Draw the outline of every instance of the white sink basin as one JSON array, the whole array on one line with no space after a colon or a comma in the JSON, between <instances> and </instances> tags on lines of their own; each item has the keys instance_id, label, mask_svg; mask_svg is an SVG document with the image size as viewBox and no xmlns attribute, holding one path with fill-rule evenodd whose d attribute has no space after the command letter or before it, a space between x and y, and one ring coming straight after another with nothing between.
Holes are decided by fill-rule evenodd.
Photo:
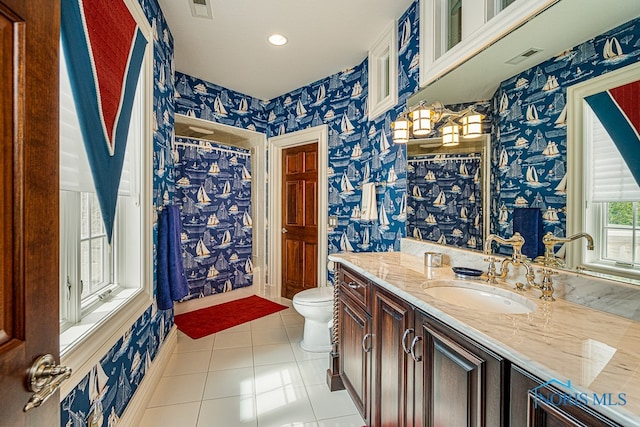
<instances>
[{"instance_id":1,"label":"white sink basin","mask_svg":"<svg viewBox=\"0 0 640 427\"><path fill-rule=\"evenodd\" d=\"M506 290L485 284L465 281L450 280L427 281L424 291L426 294L451 304L479 311L495 313L514 314L523 314L531 312L537 308L535 303L532 302L525 297Z\"/></svg>"}]
</instances>

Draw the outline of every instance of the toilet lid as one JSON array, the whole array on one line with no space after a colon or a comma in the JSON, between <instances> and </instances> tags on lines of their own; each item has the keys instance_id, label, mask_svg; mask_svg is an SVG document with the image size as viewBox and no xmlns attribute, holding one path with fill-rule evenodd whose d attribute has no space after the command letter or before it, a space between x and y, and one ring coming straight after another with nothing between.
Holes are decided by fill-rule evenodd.
<instances>
[{"instance_id":1,"label":"toilet lid","mask_svg":"<svg viewBox=\"0 0 640 427\"><path fill-rule=\"evenodd\" d=\"M309 289L298 293L294 296L295 302L306 303L314 303L331 301L333 298L333 287L329 286L324 286L326 287L321 287Z\"/></svg>"}]
</instances>

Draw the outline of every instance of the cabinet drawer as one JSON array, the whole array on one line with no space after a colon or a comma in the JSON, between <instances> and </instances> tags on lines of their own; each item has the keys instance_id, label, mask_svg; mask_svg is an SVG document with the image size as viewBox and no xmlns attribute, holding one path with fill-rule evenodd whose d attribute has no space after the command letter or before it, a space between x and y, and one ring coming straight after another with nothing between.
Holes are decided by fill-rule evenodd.
<instances>
[{"instance_id":1,"label":"cabinet drawer","mask_svg":"<svg viewBox=\"0 0 640 427\"><path fill-rule=\"evenodd\" d=\"M369 314L371 313L371 285L369 281L361 276L343 267L341 267L339 274L339 282L341 291L350 296L364 307Z\"/></svg>"}]
</instances>

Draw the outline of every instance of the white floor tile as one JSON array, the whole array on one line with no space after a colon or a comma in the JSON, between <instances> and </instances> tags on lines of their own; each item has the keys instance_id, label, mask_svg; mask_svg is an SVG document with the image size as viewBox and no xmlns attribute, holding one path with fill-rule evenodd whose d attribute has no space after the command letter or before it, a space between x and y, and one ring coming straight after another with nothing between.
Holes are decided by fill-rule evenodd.
<instances>
[{"instance_id":1,"label":"white floor tile","mask_svg":"<svg viewBox=\"0 0 640 427\"><path fill-rule=\"evenodd\" d=\"M293 309L282 310L281 314L282 320L285 326L302 325L304 322L304 317L299 314Z\"/></svg>"},{"instance_id":2,"label":"white floor tile","mask_svg":"<svg viewBox=\"0 0 640 427\"><path fill-rule=\"evenodd\" d=\"M301 324L293 325L288 325L286 326L286 330L289 340L292 344L295 343L299 343L302 341L303 337L304 324L302 322Z\"/></svg>"},{"instance_id":3,"label":"white floor tile","mask_svg":"<svg viewBox=\"0 0 640 427\"><path fill-rule=\"evenodd\" d=\"M251 333L252 335L252 341L254 346L268 345L275 344L289 344L289 338L286 331L283 326L279 327L274 326L269 328L261 329L252 329Z\"/></svg>"},{"instance_id":4,"label":"white floor tile","mask_svg":"<svg viewBox=\"0 0 640 427\"><path fill-rule=\"evenodd\" d=\"M260 427L305 426L317 425L315 417L305 389L302 387L286 386L263 393L256 394L256 401L258 424Z\"/></svg>"},{"instance_id":5,"label":"white floor tile","mask_svg":"<svg viewBox=\"0 0 640 427\"><path fill-rule=\"evenodd\" d=\"M334 418L321 420L318 420L318 427L360 427L365 426L365 422L360 415L350 415L352 416Z\"/></svg>"},{"instance_id":6,"label":"white floor tile","mask_svg":"<svg viewBox=\"0 0 640 427\"><path fill-rule=\"evenodd\" d=\"M230 328L220 331L215 335L219 335L228 333L241 332L250 331L251 327L250 322L246 322L241 324L240 324Z\"/></svg>"},{"instance_id":7,"label":"white floor tile","mask_svg":"<svg viewBox=\"0 0 640 427\"><path fill-rule=\"evenodd\" d=\"M313 359L302 361L298 361L298 366L304 382L306 386L322 384L326 384L326 373L329 366L329 360L328 356L326 358L318 359Z\"/></svg>"},{"instance_id":8,"label":"white floor tile","mask_svg":"<svg viewBox=\"0 0 640 427\"><path fill-rule=\"evenodd\" d=\"M296 386L294 387L305 386L297 364L293 362L260 366L255 366L255 386L257 394L264 393L269 391L287 386Z\"/></svg>"},{"instance_id":9,"label":"white floor tile","mask_svg":"<svg viewBox=\"0 0 640 427\"><path fill-rule=\"evenodd\" d=\"M189 374L191 375L167 376L161 378L156 388L148 406L149 408L161 406L200 401L202 400L203 393L206 379L206 375L200 374Z\"/></svg>"},{"instance_id":10,"label":"white floor tile","mask_svg":"<svg viewBox=\"0 0 640 427\"><path fill-rule=\"evenodd\" d=\"M253 367L253 347L237 347L239 348L221 349L217 349L213 351L209 368L210 371L233 369L248 367Z\"/></svg>"},{"instance_id":11,"label":"white floor tile","mask_svg":"<svg viewBox=\"0 0 640 427\"><path fill-rule=\"evenodd\" d=\"M326 384L307 386L307 392L317 419L324 419L334 417L352 415L358 414L358 411L346 390L330 392Z\"/></svg>"},{"instance_id":12,"label":"white floor tile","mask_svg":"<svg viewBox=\"0 0 640 427\"><path fill-rule=\"evenodd\" d=\"M247 330L242 332L222 333L216 335L214 343L214 350L219 349L232 348L245 347L249 347L252 345L251 336L251 332Z\"/></svg>"},{"instance_id":13,"label":"white floor tile","mask_svg":"<svg viewBox=\"0 0 640 427\"><path fill-rule=\"evenodd\" d=\"M189 374L203 372L207 372L210 363L211 351L188 352L187 353L177 352L172 355L163 374L165 376L171 376Z\"/></svg>"},{"instance_id":14,"label":"white floor tile","mask_svg":"<svg viewBox=\"0 0 640 427\"><path fill-rule=\"evenodd\" d=\"M213 347L214 335L209 335L209 336L194 340L182 332L178 330L177 340L178 344L175 351L177 353L181 353L203 351L210 351Z\"/></svg>"},{"instance_id":15,"label":"white floor tile","mask_svg":"<svg viewBox=\"0 0 640 427\"><path fill-rule=\"evenodd\" d=\"M277 312L257 319L250 322L252 330L260 329L264 329L283 328L284 324L281 317L279 312Z\"/></svg>"},{"instance_id":16,"label":"white floor tile","mask_svg":"<svg viewBox=\"0 0 640 427\"><path fill-rule=\"evenodd\" d=\"M281 363L286 362L292 362L296 360L290 344L275 344L273 345L256 346L253 348L254 352L254 365L256 366Z\"/></svg>"},{"instance_id":17,"label":"white floor tile","mask_svg":"<svg viewBox=\"0 0 640 427\"><path fill-rule=\"evenodd\" d=\"M252 394L251 396L238 396L226 398L203 401L200 410L200 414L198 418L198 427L253 427L257 426L257 420L255 406L255 398Z\"/></svg>"},{"instance_id":18,"label":"white floor tile","mask_svg":"<svg viewBox=\"0 0 640 427\"><path fill-rule=\"evenodd\" d=\"M254 371L252 367L217 371L212 371L208 373L203 396L204 399L213 399L236 396L251 396L255 394L254 385Z\"/></svg>"},{"instance_id":19,"label":"white floor tile","mask_svg":"<svg viewBox=\"0 0 640 427\"><path fill-rule=\"evenodd\" d=\"M314 359L328 359L329 355L329 352L308 352L303 350L300 346L300 341L291 341L291 346L294 356L297 361L309 360Z\"/></svg>"},{"instance_id":20,"label":"white floor tile","mask_svg":"<svg viewBox=\"0 0 640 427\"><path fill-rule=\"evenodd\" d=\"M198 401L189 403L164 406L146 409L141 421L138 427L195 427L198 419L198 414L201 403Z\"/></svg>"}]
</instances>

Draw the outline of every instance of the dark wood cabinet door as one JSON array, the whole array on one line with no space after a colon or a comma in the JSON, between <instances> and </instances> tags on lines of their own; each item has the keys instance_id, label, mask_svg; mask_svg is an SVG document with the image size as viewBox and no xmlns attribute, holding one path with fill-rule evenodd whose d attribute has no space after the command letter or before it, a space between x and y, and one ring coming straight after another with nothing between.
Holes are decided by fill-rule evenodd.
<instances>
[{"instance_id":1,"label":"dark wood cabinet door","mask_svg":"<svg viewBox=\"0 0 640 427\"><path fill-rule=\"evenodd\" d=\"M560 405L549 404L543 399L536 398L536 396L544 396L546 400L555 401L548 396L561 392L549 386L542 386L542 381L514 364L511 368L510 393L510 427L574 427L578 426L587 427L619 426L617 424L588 407L574 401ZM531 391L535 389L535 394Z\"/></svg>"},{"instance_id":2,"label":"dark wood cabinet door","mask_svg":"<svg viewBox=\"0 0 640 427\"><path fill-rule=\"evenodd\" d=\"M413 328L413 309L409 304L377 287L373 288L373 376L372 380L373 396L371 416L372 420L372 426L400 427L410 425L407 421L407 417L412 411L413 398L411 392L413 373L411 357L403 350L402 340L406 330Z\"/></svg>"},{"instance_id":3,"label":"dark wood cabinet door","mask_svg":"<svg viewBox=\"0 0 640 427\"><path fill-rule=\"evenodd\" d=\"M338 302L339 316L339 334L340 376L345 387L351 396L363 419L369 424L370 393L371 357L371 316L358 304L348 296L341 292Z\"/></svg>"},{"instance_id":4,"label":"dark wood cabinet door","mask_svg":"<svg viewBox=\"0 0 640 427\"><path fill-rule=\"evenodd\" d=\"M415 363L415 395L414 426L446 426L450 427L463 426L501 426L506 424L505 407L503 403L505 386L504 381L507 362L503 359L424 313L416 310L416 334L421 344L418 348L414 347L414 352L421 360Z\"/></svg>"},{"instance_id":5,"label":"dark wood cabinet door","mask_svg":"<svg viewBox=\"0 0 640 427\"><path fill-rule=\"evenodd\" d=\"M318 211L318 184L318 150L317 143L313 143L286 149L283 153L282 176L283 187L282 208L282 275L283 281L282 296L291 299L297 293L303 290L316 287L318 279Z\"/></svg>"}]
</instances>

